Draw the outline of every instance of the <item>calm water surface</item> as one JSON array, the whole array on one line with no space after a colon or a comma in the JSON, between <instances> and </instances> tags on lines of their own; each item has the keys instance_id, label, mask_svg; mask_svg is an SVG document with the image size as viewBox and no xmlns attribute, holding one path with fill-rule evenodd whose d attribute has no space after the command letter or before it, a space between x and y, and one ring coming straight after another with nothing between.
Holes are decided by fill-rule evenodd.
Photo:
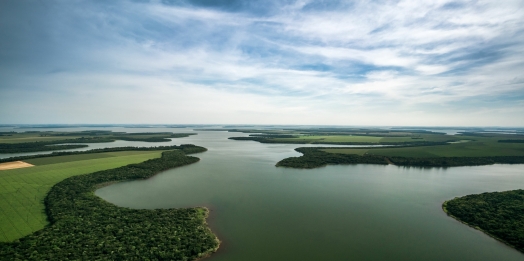
<instances>
[{"instance_id":1,"label":"calm water surface","mask_svg":"<svg viewBox=\"0 0 524 261\"><path fill-rule=\"evenodd\" d=\"M207 147L209 151L195 155L202 159L198 163L164 172L148 180L119 183L99 190L95 193L108 201L120 206L134 208L169 208L205 206L211 209L210 223L213 230L223 242L219 251L207 260L441 260L524 260L524 255L445 215L441 209L442 202L455 197L476 193L524 188L524 165L499 165L476 167L437 168L427 169L390 166L360 165L330 166L312 170L303 170L276 168L274 164L285 157L298 156L293 150L298 145L261 144L256 142L227 140L227 137L243 135L239 133L215 132L199 132L199 135L185 138L177 143L191 143Z\"/></svg>"}]
</instances>

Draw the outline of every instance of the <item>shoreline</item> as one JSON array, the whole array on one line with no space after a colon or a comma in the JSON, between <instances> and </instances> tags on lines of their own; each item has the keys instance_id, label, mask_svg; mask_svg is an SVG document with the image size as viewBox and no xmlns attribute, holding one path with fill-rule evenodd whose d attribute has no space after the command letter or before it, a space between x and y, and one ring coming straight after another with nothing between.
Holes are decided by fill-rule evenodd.
<instances>
[{"instance_id":1,"label":"shoreline","mask_svg":"<svg viewBox=\"0 0 524 261\"><path fill-rule=\"evenodd\" d=\"M199 257L193 261L198 261L203 260L210 257L218 251L220 247L222 242L219 238L216 232L213 231L210 224L207 222L210 217L211 210L206 206L198 206L194 207L183 207L179 209L204 209L204 216L202 225L208 228L209 230L214 236L217 243L217 247L211 250L206 252L200 257ZM124 180L112 181L101 183L94 185L94 189L92 192L93 195L103 200L104 201L114 205L117 207L121 207L117 205L107 201L100 197L95 194L96 190L115 184L124 182L129 181L138 181L136 180L131 180L127 179L129 180ZM149 179L157 175L162 172L160 172L146 179Z\"/></svg>"},{"instance_id":2,"label":"shoreline","mask_svg":"<svg viewBox=\"0 0 524 261\"><path fill-rule=\"evenodd\" d=\"M204 206L198 206L194 207L183 207L179 209L203 209L204 211L204 216L202 225L203 225L208 228L211 233L215 236L215 240L217 243L217 247L207 252L203 255L200 257L196 259L193 261L197 261L205 259L210 257L219 250L220 247L222 242L219 238L216 232L213 231L210 224L207 221L210 217L209 218L211 211L208 207ZM103 200L104 201L114 205L117 207L121 207L117 205L107 201L100 197L95 194L95 191L102 188L115 184L127 181L134 181L132 180L121 180L119 181L111 181L97 184L93 187L96 189L92 191L93 195ZM151 178L160 173L154 174L156 175L149 177Z\"/></svg>"},{"instance_id":3,"label":"shoreline","mask_svg":"<svg viewBox=\"0 0 524 261\"><path fill-rule=\"evenodd\" d=\"M511 245L507 242L493 235L479 227L475 226L472 225L459 219L459 218L449 213L446 207L447 203L451 200L447 200L443 202L441 206L443 211L447 214L446 215L461 223L481 232L488 236L505 245L506 246L511 248L517 251L523 253L520 251L515 247Z\"/></svg>"},{"instance_id":4,"label":"shoreline","mask_svg":"<svg viewBox=\"0 0 524 261\"><path fill-rule=\"evenodd\" d=\"M217 243L217 247L211 251L206 252L205 254L198 258L193 261L197 261L205 259L210 257L219 250L220 247L222 242L220 240L217 235L211 228L211 227L207 221L209 217L211 211L208 207L204 206L193 207L199 209L204 209L205 211L203 222L203 226L204 224L211 232L215 237L215 239Z\"/></svg>"},{"instance_id":5,"label":"shoreline","mask_svg":"<svg viewBox=\"0 0 524 261\"><path fill-rule=\"evenodd\" d=\"M324 147L299 147L294 150L302 154L301 156L284 158L275 164L276 167L286 167L300 169L311 169L321 167L327 165L366 164L391 165L402 167L435 168L433 167L441 168L470 166L480 166L498 164L524 164L524 156L496 156L474 157L432 157L424 158L410 157L388 156L369 154L359 155L355 154L331 153L323 151Z\"/></svg>"}]
</instances>

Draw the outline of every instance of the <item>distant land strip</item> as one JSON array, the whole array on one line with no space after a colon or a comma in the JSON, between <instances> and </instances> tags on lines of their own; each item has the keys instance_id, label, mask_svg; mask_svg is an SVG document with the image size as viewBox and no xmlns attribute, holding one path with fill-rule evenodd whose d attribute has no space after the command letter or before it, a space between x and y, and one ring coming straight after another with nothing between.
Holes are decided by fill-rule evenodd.
<instances>
[{"instance_id":1,"label":"distant land strip","mask_svg":"<svg viewBox=\"0 0 524 261\"><path fill-rule=\"evenodd\" d=\"M426 158L404 157L389 157L378 155L362 155L352 154L330 153L321 150L331 148L323 147L309 147L311 148L302 147L294 150L303 154L301 157L290 157L282 160L275 164L278 167L301 168L311 169L321 167L330 164L336 165L339 164L379 164L383 165L390 164L401 166L432 167L447 167L464 166L489 165L498 163L513 164L520 164L524 163L524 156L503 156L481 157L433 157ZM336 149L343 149L343 147L336 147Z\"/></svg>"},{"instance_id":2,"label":"distant land strip","mask_svg":"<svg viewBox=\"0 0 524 261\"><path fill-rule=\"evenodd\" d=\"M509 139L505 140L500 140L497 142L504 143L524 143L524 139Z\"/></svg>"},{"instance_id":3,"label":"distant land strip","mask_svg":"<svg viewBox=\"0 0 524 261\"><path fill-rule=\"evenodd\" d=\"M54 152L47 154L38 154L34 155L20 156L5 158L0 159L0 163L18 161L22 161L30 159L50 157L72 155L86 154L106 152L131 151L147 151L166 150L170 150L177 149L181 146L173 145L171 146L163 146L141 147L137 147L129 146L123 147L105 148L95 149L84 151L72 151ZM184 147L184 144L180 145Z\"/></svg>"},{"instance_id":4,"label":"distant land strip","mask_svg":"<svg viewBox=\"0 0 524 261\"><path fill-rule=\"evenodd\" d=\"M440 142L430 141L423 141L401 142L378 142L374 143L366 142L337 142L321 140L274 140L274 138L295 138L298 136L288 135L271 135L266 136L260 135L261 136L238 137L231 137L228 139L235 140L245 140L256 141L262 143L267 143L290 144L318 144L341 145L373 145L406 146L429 146L444 145L448 145L448 141L449 142L454 140ZM360 136L371 136L369 135L357 135Z\"/></svg>"},{"instance_id":5,"label":"distant land strip","mask_svg":"<svg viewBox=\"0 0 524 261\"><path fill-rule=\"evenodd\" d=\"M84 143L102 143L113 142L117 140L151 142L169 142L171 138L180 138L187 137L191 135L196 135L196 133L125 133L106 131L83 131L81 132L26 132L22 133L10 132L6 132L2 133L3 139L0 139L0 153L18 153L61 150L82 148L89 147ZM27 140L33 140L28 143ZM69 143L78 143L76 144L67 144Z\"/></svg>"}]
</instances>

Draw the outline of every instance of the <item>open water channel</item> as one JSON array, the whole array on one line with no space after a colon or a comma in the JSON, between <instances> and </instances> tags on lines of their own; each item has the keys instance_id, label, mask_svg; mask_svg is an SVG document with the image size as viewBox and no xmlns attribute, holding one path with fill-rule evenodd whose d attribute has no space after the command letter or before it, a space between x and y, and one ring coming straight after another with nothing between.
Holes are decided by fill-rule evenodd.
<instances>
[{"instance_id":1,"label":"open water channel","mask_svg":"<svg viewBox=\"0 0 524 261\"><path fill-rule=\"evenodd\" d=\"M524 165L499 165L472 167L438 168L411 168L392 166L364 165L349 165L331 166L310 170L278 168L274 164L283 158L300 155L293 149L301 145L266 144L250 141L234 141L226 138L244 135L237 133L202 131L195 136L172 140L174 144L190 143L206 147L209 151L195 155L202 161L191 165L163 172L147 180L118 183L95 191L98 196L119 206L134 208L172 208L206 206L212 211L208 223L222 242L220 250L207 260L217 261L222 260L409 260L524 260L523 254L447 216L440 207L443 201L468 194L524 188Z\"/></svg>"}]
</instances>

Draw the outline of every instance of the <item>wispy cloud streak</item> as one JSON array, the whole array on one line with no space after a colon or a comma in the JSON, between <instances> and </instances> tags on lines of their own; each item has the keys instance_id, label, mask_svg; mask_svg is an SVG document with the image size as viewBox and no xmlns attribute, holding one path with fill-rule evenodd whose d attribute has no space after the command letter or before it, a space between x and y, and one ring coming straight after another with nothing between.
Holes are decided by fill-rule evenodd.
<instances>
[{"instance_id":1,"label":"wispy cloud streak","mask_svg":"<svg viewBox=\"0 0 524 261\"><path fill-rule=\"evenodd\" d=\"M108 100L106 96L146 97L164 110L147 119L156 122L242 122L247 111L255 112L260 123L355 124L395 125L402 124L421 125L431 117L436 125L472 124L481 126L484 121L469 117L482 108L487 125L524 125L523 113L524 83L524 1L251 1L222 1L218 4L204 5L199 2L185 1L168 4L164 1L114 1L109 3L77 0L66 2L4 2L0 5L0 78L2 111L19 111L26 116L31 113L21 105L34 103L41 108L52 108L56 105L70 106L88 96L102 108L131 109L125 100ZM169 117L165 111L190 110L186 105L188 99L214 106L188 118ZM100 121L138 122L143 120L109 113ZM89 111L79 109L80 121L94 121ZM8 123L20 119L15 114L3 112L2 118ZM25 98L41 92L50 94L37 101ZM185 100L177 105L169 102L168 95ZM397 114L399 120L384 120L383 114ZM48 109L56 112L55 121L61 121L59 109ZM255 104L258 109L246 110L245 105ZM153 98L155 92L162 94L162 98Z\"/></svg>"}]
</instances>

